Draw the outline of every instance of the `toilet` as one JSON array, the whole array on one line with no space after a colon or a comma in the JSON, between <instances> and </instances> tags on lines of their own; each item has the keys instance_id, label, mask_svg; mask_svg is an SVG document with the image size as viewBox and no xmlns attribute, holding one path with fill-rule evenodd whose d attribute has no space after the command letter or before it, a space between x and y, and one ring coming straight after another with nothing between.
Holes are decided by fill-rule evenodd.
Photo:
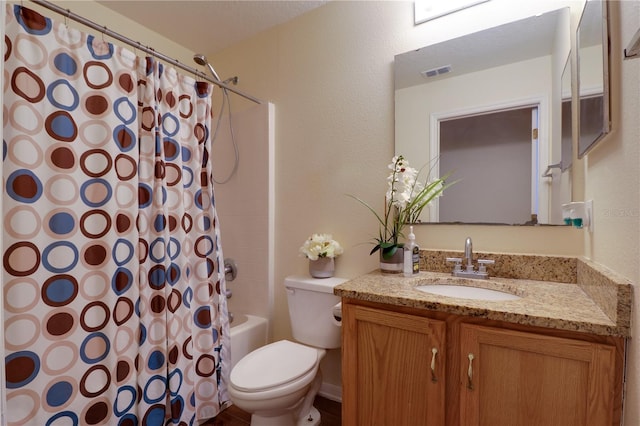
<instances>
[{"instance_id":1,"label":"toilet","mask_svg":"<svg viewBox=\"0 0 640 426\"><path fill-rule=\"evenodd\" d=\"M313 407L313 403L322 383L322 377L319 365L327 350L341 347L341 330L339 321L334 317L334 310L339 309L340 298L333 294L333 288L347 280L340 278L317 279L301 276L290 276L285 279L289 312L294 341L283 340L272 343L257 349L242 358L231 371L228 389L231 401L241 409L251 414L251 426L314 426L320 424L320 413Z\"/></svg>"}]
</instances>

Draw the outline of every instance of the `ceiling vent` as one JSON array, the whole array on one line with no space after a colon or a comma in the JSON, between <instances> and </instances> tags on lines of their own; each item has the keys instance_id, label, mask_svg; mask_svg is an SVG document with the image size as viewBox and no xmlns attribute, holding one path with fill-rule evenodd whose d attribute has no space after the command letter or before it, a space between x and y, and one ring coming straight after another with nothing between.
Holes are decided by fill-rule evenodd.
<instances>
[{"instance_id":1,"label":"ceiling vent","mask_svg":"<svg viewBox=\"0 0 640 426\"><path fill-rule=\"evenodd\" d=\"M430 78L445 74L451 72L451 65L445 65L447 66L443 66L424 71L421 72L421 75L425 78Z\"/></svg>"}]
</instances>

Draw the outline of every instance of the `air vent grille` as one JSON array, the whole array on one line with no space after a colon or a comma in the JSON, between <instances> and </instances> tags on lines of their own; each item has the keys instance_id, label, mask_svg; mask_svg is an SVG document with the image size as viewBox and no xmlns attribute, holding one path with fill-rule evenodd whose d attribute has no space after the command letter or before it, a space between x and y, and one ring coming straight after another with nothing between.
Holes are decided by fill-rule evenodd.
<instances>
[{"instance_id":1,"label":"air vent grille","mask_svg":"<svg viewBox=\"0 0 640 426\"><path fill-rule=\"evenodd\" d=\"M421 72L421 75L425 78L430 78L445 74L451 72L451 65L445 65Z\"/></svg>"}]
</instances>

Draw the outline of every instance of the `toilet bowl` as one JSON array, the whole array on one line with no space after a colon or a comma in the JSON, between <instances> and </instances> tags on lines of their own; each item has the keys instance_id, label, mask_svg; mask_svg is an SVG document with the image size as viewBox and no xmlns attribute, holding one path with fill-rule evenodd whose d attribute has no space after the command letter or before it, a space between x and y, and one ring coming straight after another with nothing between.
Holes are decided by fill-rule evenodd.
<instances>
[{"instance_id":1,"label":"toilet bowl","mask_svg":"<svg viewBox=\"0 0 640 426\"><path fill-rule=\"evenodd\" d=\"M229 394L233 403L243 410L252 414L252 425L257 426L269 425L288 426L298 425L298 418L302 416L305 425L318 424L308 421L308 413L303 413L304 410L311 411L313 400L306 404L305 397L314 388L314 398L321 384L320 362L326 352L324 349L313 348L286 340L282 340L257 349L242 359L232 371L230 378Z\"/></svg>"},{"instance_id":2,"label":"toilet bowl","mask_svg":"<svg viewBox=\"0 0 640 426\"><path fill-rule=\"evenodd\" d=\"M251 426L315 426L320 424L320 414L312 405L322 383L320 364L327 350L340 347L340 324L333 318L333 309L340 299L333 294L333 287L347 280L339 278L317 279L305 277L287 277L285 281L293 335L296 342L285 340L278 341L259 348L242 358L232 369L228 389L231 401L241 409L252 414Z\"/></svg>"}]
</instances>

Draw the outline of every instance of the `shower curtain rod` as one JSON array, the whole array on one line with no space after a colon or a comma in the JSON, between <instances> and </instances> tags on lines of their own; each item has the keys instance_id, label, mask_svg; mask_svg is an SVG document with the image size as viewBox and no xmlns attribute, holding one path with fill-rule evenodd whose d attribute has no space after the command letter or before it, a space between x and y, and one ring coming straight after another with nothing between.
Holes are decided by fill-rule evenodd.
<instances>
[{"instance_id":1,"label":"shower curtain rod","mask_svg":"<svg viewBox=\"0 0 640 426\"><path fill-rule=\"evenodd\" d=\"M222 82L215 80L196 68L190 67L151 48L111 30L105 26L101 26L90 20L45 0L30 0L30 1L50 10L82 24L95 30L153 56L174 66L193 74L198 77L208 81L222 88L230 91L244 98L259 104L264 103L259 99L254 97L232 87Z\"/></svg>"}]
</instances>

